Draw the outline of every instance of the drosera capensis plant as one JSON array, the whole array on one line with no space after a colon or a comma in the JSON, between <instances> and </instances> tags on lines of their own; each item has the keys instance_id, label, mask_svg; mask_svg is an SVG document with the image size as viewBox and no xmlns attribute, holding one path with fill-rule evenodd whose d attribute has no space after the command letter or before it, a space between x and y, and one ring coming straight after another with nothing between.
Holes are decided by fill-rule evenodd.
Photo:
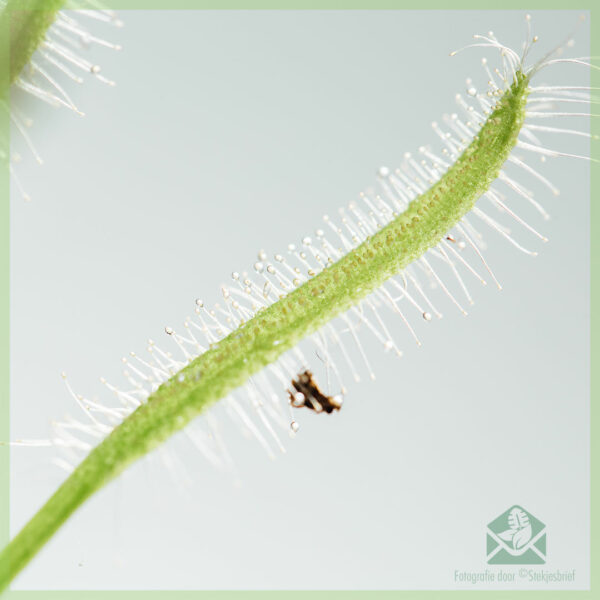
<instances>
[{"instance_id":1,"label":"drosera capensis plant","mask_svg":"<svg viewBox=\"0 0 600 600\"><path fill-rule=\"evenodd\" d=\"M343 369L358 381L357 355L371 377L375 375L359 340L363 330L377 338L385 350L402 354L384 320L383 309L392 309L416 339L407 311L415 311L425 322L441 316L429 288L432 282L461 313L473 299L463 276L500 285L483 257L480 226L487 227L527 254L536 254L517 241L510 230L482 205L485 200L502 217L517 223L530 235L544 242L546 238L521 218L506 195L531 205L544 217L546 212L530 192L509 169L526 175L557 195L558 189L515 151L519 149L534 156L575 156L547 148L537 137L543 133L588 136L587 132L546 125L547 119L569 114L559 109L563 102L591 103L590 87L534 86L533 79L540 70L563 61L592 67L588 58L563 58L571 38L529 66L528 54L534 41L527 16L527 40L520 54L500 43L493 33L475 36L475 45L498 50L501 64L495 70L483 60L489 87L481 93L469 82L466 96L456 95L460 112L432 125L442 144L440 153L421 146L418 159L407 153L400 169L381 168L378 173L379 192L370 191L341 214L341 224L325 216L325 231L318 228L314 238L305 237L300 248L290 244L287 255L274 255L272 263L262 250L254 266L255 276L232 272L232 285L222 289L223 303L210 309L198 298L194 318L186 321L183 335L166 326L165 331L178 348L177 356L148 341L148 358L133 353L125 359L126 391L104 382L117 398L118 405L103 405L74 393L65 375L65 383L86 419L61 423L55 440L16 440L20 445L59 445L67 449L72 462L78 451L84 455L79 465L63 460L61 464L71 471L65 481L0 554L0 589L4 589L69 516L93 493L178 431L184 430L211 461L229 460L218 435L205 435L196 418L220 400L269 453L282 444L275 428L280 424L293 436L299 427L291 411L308 399L292 385L304 373L314 370L301 348L307 342L316 350L325 371L326 392L339 409L347 392ZM448 275L466 300L455 297ZM335 364L334 352L346 366Z\"/></svg>"},{"instance_id":2,"label":"drosera capensis plant","mask_svg":"<svg viewBox=\"0 0 600 600\"><path fill-rule=\"evenodd\" d=\"M0 68L5 68L8 73L3 73L0 83L0 106L6 111L15 130L23 139L29 151L40 165L43 161L28 131L33 121L23 114L18 106L18 98L12 97L10 92L25 93L55 107L64 107L81 116L85 115L76 105L67 91L64 82L83 83L86 73L111 87L115 83L103 75L100 65L90 62L85 56L85 48L94 45L120 51L121 46L94 34L94 22L119 27L123 24L113 11L102 8L95 0L80 0L73 2L66 0L0 0L0 32L8 37L8 44L0 46L0 63ZM15 154L9 159L7 139L0 150L0 160L7 160L14 183L25 200L30 200L12 164L21 161L21 155Z\"/></svg>"}]
</instances>

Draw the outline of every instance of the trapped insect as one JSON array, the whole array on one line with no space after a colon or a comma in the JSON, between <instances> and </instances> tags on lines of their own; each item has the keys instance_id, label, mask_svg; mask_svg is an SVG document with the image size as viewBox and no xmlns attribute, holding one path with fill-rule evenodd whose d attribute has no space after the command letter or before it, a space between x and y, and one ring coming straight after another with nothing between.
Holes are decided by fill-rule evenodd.
<instances>
[{"instance_id":1,"label":"trapped insect","mask_svg":"<svg viewBox=\"0 0 600 600\"><path fill-rule=\"evenodd\" d=\"M291 405L294 407L305 407L318 413L323 412L330 414L335 410L338 411L342 408L343 399L341 395L330 396L322 393L315 381L310 370L304 370L298 377L291 382L295 392L288 390Z\"/></svg>"}]
</instances>

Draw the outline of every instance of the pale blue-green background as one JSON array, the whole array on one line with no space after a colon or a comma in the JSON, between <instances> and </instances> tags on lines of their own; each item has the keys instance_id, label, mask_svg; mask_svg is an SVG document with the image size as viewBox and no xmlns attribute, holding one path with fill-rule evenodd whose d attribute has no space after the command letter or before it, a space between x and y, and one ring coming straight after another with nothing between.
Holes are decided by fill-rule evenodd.
<instances>
[{"instance_id":1,"label":"pale blue-green background","mask_svg":"<svg viewBox=\"0 0 600 600\"><path fill-rule=\"evenodd\" d=\"M448 52L491 28L514 47L523 37L521 12L140 12L124 13L125 29L103 33L125 45L119 56L102 49L91 54L119 84L112 90L92 80L72 93L87 116L83 119L27 101L21 107L37 121L32 133L46 164L39 168L28 157L18 168L34 201L28 205L12 194L12 370L11 437L48 437L51 419L75 410L58 374L67 369L77 390L89 395L101 392L98 375L118 379L121 354L143 348L147 337L161 338L164 324L180 325L198 295L215 300L230 271L249 268L259 247L275 253L319 226L321 215L357 197L380 164L398 165L404 152L436 141L429 122L454 109L453 96L469 75L483 83L479 50L450 59ZM156 463L141 463L90 501L51 542L16 582L17 589L80 588L305 588L454 588L454 571L485 569L485 524L517 502L548 524L548 568L577 569L576 588L587 588L589 573L589 377L588 168L571 160L545 167L563 192L559 199L541 196L554 218L546 224L524 211L552 239L537 259L522 256L491 232L488 256L506 289L473 288L477 301L466 320L446 306L446 319L419 329L425 347L417 349L397 321L394 326L406 356L401 363L369 344L379 380L352 386L344 410L328 420L301 414L301 435L288 444L288 454L272 463L230 426L228 441L243 481L240 489L183 444L171 444L195 479L185 491ZM56 486L62 474L49 464L51 450L16 449L12 455L12 524L14 533ZM573 26L577 13L534 13L534 25L542 43L554 44ZM542 75L542 82L586 82L586 70L569 67ZM548 145L586 153L586 144L570 144L559 138ZM586 26L579 33L576 53L588 54ZM536 243L516 228L521 239Z\"/></svg>"}]
</instances>

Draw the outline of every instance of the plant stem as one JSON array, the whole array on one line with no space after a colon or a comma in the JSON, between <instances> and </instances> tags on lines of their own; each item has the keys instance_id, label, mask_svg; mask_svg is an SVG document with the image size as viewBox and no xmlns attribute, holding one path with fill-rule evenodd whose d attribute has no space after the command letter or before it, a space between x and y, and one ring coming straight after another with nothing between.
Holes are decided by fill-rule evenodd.
<instances>
[{"instance_id":1,"label":"plant stem","mask_svg":"<svg viewBox=\"0 0 600 600\"><path fill-rule=\"evenodd\" d=\"M192 419L309 335L376 289L387 279L402 270L432 247L473 208L474 204L496 178L515 144L525 116L525 105L528 92L528 77L519 72L514 82L505 92L476 137L438 182L411 203L405 211L355 249L277 302L257 313L254 317L189 364L164 384L104 439L81 463L0 555L0 590L5 587L84 500L117 475L129 464L145 454L189 423Z\"/></svg>"}]
</instances>

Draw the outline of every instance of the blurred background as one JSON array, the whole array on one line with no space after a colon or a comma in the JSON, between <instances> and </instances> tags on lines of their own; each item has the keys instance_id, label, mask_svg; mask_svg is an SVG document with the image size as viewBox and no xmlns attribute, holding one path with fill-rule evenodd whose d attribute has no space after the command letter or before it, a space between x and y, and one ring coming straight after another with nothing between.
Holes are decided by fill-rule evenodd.
<instances>
[{"instance_id":1,"label":"blurred background","mask_svg":"<svg viewBox=\"0 0 600 600\"><path fill-rule=\"evenodd\" d=\"M165 343L164 325L180 328L196 297L216 302L232 271L250 269L260 248L273 255L321 226L323 213L333 214L373 183L378 166L399 166L404 153L427 143L440 150L430 122L456 110L455 92L465 92L469 76L483 89L487 80L479 59L496 55L477 48L450 58L448 53L491 29L505 44L518 49L525 35L524 13L511 11L281 11L122 11L123 29L94 28L95 33L124 45L120 53L97 47L85 52L118 86L64 84L86 117L18 96L18 107L35 121L31 134L46 164L38 166L15 134L13 149L24 157L17 170L32 200L28 204L14 188L11 199L11 438L48 438L52 420L78 412L59 375L64 369L78 394L111 400L97 378L121 382L121 355L144 350L148 336ZM527 158L562 190L558 199L524 177L553 218L545 223L517 197L512 204L551 240L545 245L516 226L514 235L541 254L534 258L521 254L490 230L486 257L505 289L470 285L476 302L466 319L442 299L444 320L416 324L423 346L419 349L399 321L389 318L405 356L399 361L366 335L362 340L376 368L377 381L351 384L343 410L330 416L298 411L300 432L274 462L225 419L220 423L239 475L217 471L186 443L174 438L167 446L191 476L187 482L153 458L140 461L78 511L15 582L15 589L444 589L474 586L455 581L455 571L483 571L486 566L485 525L514 504L520 504L548 526L548 569L577 570L574 584L498 584L498 588L555 587L587 588L589 581L589 172L586 162L556 158L543 165L535 154ZM57 450L15 447L11 453L11 525L13 536L55 489L65 474L50 463ZM535 57L557 44L575 25L579 12L533 11L533 30L540 38ZM589 73L583 66L559 65L539 74L538 83L588 85ZM587 155L587 141L547 138L549 147ZM580 27L573 56L589 55L588 24ZM567 127L567 120L544 123Z\"/></svg>"}]
</instances>

